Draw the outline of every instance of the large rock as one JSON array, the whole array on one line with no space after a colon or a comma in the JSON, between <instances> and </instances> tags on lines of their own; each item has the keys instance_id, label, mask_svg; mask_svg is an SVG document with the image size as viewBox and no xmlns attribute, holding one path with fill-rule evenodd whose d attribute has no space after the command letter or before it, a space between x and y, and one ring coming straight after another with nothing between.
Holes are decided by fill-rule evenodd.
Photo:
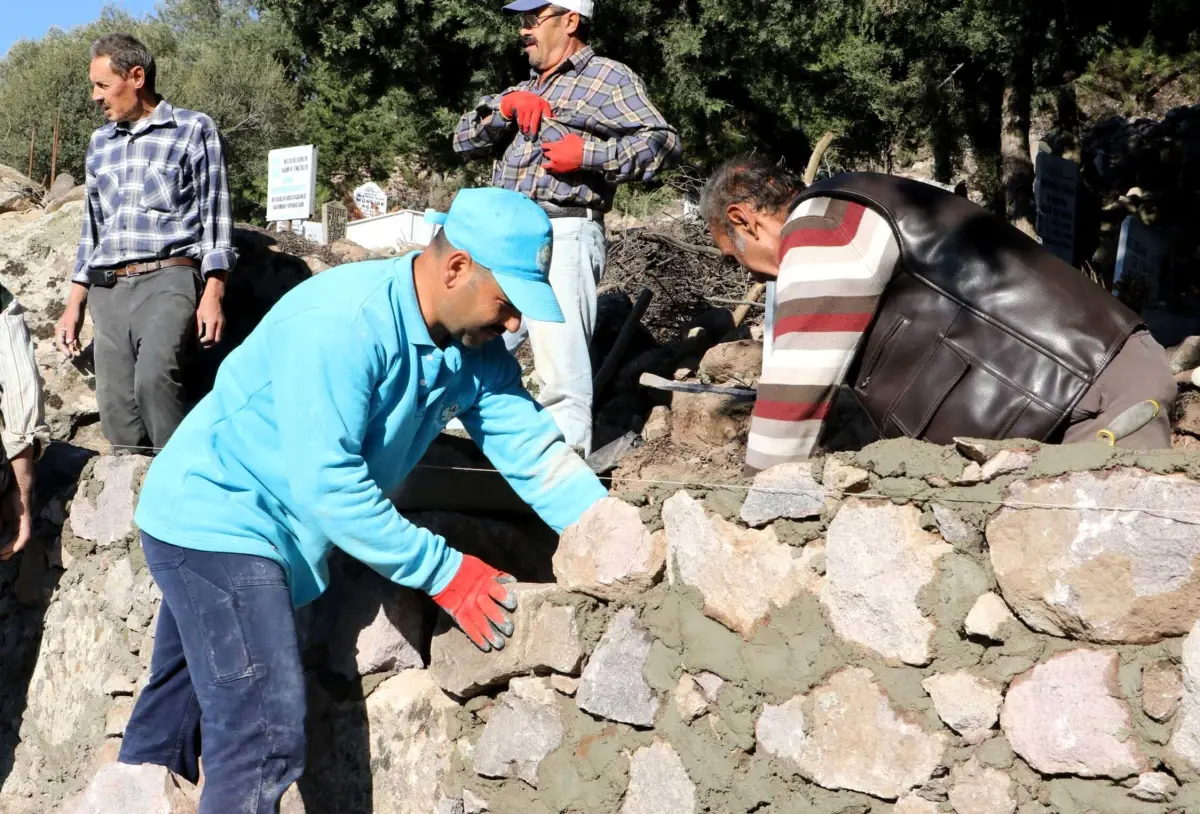
<instances>
[{"instance_id":1,"label":"large rock","mask_svg":"<svg viewBox=\"0 0 1200 814\"><path fill-rule=\"evenodd\" d=\"M1143 669L1141 694L1143 711L1152 719L1164 723L1175 714L1181 702L1183 693L1183 677L1180 668L1169 660L1159 660L1146 665Z\"/></svg>"},{"instance_id":2,"label":"large rock","mask_svg":"<svg viewBox=\"0 0 1200 814\"><path fill-rule=\"evenodd\" d=\"M584 654L576 608L556 586L517 583L509 587L517 596L518 606L514 616L514 632L502 650L484 653L443 616L431 646L430 669L439 686L460 698L476 695L491 687L505 684L511 678L537 671L553 671L575 675Z\"/></svg>"},{"instance_id":3,"label":"large rock","mask_svg":"<svg viewBox=\"0 0 1200 814\"><path fill-rule=\"evenodd\" d=\"M364 701L346 707L334 721L313 721L310 709L308 766L304 783L304 800L310 811L432 812L441 798L440 787L457 755L453 740L459 732L455 717L460 708L439 689L427 670L407 670L386 679Z\"/></svg>"},{"instance_id":4,"label":"large rock","mask_svg":"<svg viewBox=\"0 0 1200 814\"><path fill-rule=\"evenodd\" d=\"M1186 633L1200 616L1200 572L1193 564L1200 551L1200 535L1187 513L1200 513L1200 485L1182 476L1164 476L1126 468L1113 471L1069 474L1052 480L1014 483L1005 491L1006 502L1034 504L1029 508L1007 505L988 523L987 534L992 563L1005 599L1026 624L1041 632L1092 642L1117 643L1150 643Z\"/></svg>"},{"instance_id":5,"label":"large rock","mask_svg":"<svg viewBox=\"0 0 1200 814\"><path fill-rule=\"evenodd\" d=\"M657 739L651 746L641 748L635 751L630 761L630 779L620 814L693 814L696 810L696 790L678 754L668 743Z\"/></svg>"},{"instance_id":6,"label":"large rock","mask_svg":"<svg viewBox=\"0 0 1200 814\"><path fill-rule=\"evenodd\" d=\"M715 345L706 352L701 360L698 370L698 375L702 382L715 384L754 387L757 383L761 374L763 362L763 343L752 340L739 340Z\"/></svg>"},{"instance_id":7,"label":"large rock","mask_svg":"<svg viewBox=\"0 0 1200 814\"><path fill-rule=\"evenodd\" d=\"M722 395L691 393L673 393L670 414L671 430L671 440L673 444L702 449L720 447L744 437L747 431L753 402Z\"/></svg>"},{"instance_id":8,"label":"large rock","mask_svg":"<svg viewBox=\"0 0 1200 814\"><path fill-rule=\"evenodd\" d=\"M132 537L136 530L133 521L137 493L140 489L141 481L150 462L150 458L140 455L100 456L94 464L89 477L83 481L70 509L69 526L74 535L97 546L103 547Z\"/></svg>"},{"instance_id":9,"label":"large rock","mask_svg":"<svg viewBox=\"0 0 1200 814\"><path fill-rule=\"evenodd\" d=\"M4 166L4 170L0 175L0 214L11 212L23 212L31 210L36 206L35 195L39 194L40 186L36 184L25 176L10 168Z\"/></svg>"},{"instance_id":10,"label":"large rock","mask_svg":"<svg viewBox=\"0 0 1200 814\"><path fill-rule=\"evenodd\" d=\"M773 529L758 531L742 529L720 517L708 516L700 504L684 492L679 492L663 504L663 519L668 543L669 579L698 589L705 599L705 614L749 638L773 608L784 607L804 590L808 578L804 567L793 559L792 549L778 540Z\"/></svg>"},{"instance_id":11,"label":"large rock","mask_svg":"<svg viewBox=\"0 0 1200 814\"><path fill-rule=\"evenodd\" d=\"M585 711L606 719L643 727L653 726L660 704L659 698L645 680L643 672L649 657L652 644L651 635L636 624L636 612L631 608L623 608L612 620L584 669L576 696L576 704Z\"/></svg>"},{"instance_id":12,"label":"large rock","mask_svg":"<svg viewBox=\"0 0 1200 814\"><path fill-rule=\"evenodd\" d=\"M997 723L1003 688L993 683L964 671L946 674L936 674L924 680L922 685L933 699L936 711L944 723L965 738L968 743L977 744L990 736L992 728Z\"/></svg>"},{"instance_id":13,"label":"large rock","mask_svg":"<svg viewBox=\"0 0 1200 814\"><path fill-rule=\"evenodd\" d=\"M388 671L398 671L425 667L426 603L415 591L396 585L370 569L343 556L335 556L330 563L330 587L314 606L314 622L306 640L306 652L321 648L329 667L347 679Z\"/></svg>"},{"instance_id":14,"label":"large rock","mask_svg":"<svg viewBox=\"0 0 1200 814\"><path fill-rule=\"evenodd\" d=\"M1151 765L1133 732L1131 707L1122 697L1118 675L1120 657L1117 652L1080 649L1059 654L1014 679L1007 692L1001 715L1002 728L1012 748L1036 770L1047 775L1067 774L1122 779L1148 770Z\"/></svg>"},{"instance_id":15,"label":"large rock","mask_svg":"<svg viewBox=\"0 0 1200 814\"><path fill-rule=\"evenodd\" d=\"M767 755L791 764L824 788L859 791L892 801L907 791L928 781L940 764L949 737L943 733L932 734L901 713L895 711L867 668L850 668L838 672L806 696L797 696L782 706L765 705L756 727L758 748Z\"/></svg>"},{"instance_id":16,"label":"large rock","mask_svg":"<svg viewBox=\"0 0 1200 814\"><path fill-rule=\"evenodd\" d=\"M1016 807L1013 779L1006 773L997 769L984 767L974 755L967 763L956 766L951 770L949 800L956 814L1014 814Z\"/></svg>"},{"instance_id":17,"label":"large rock","mask_svg":"<svg viewBox=\"0 0 1200 814\"><path fill-rule=\"evenodd\" d=\"M664 536L650 533L642 524L638 508L608 496L598 502L584 513L578 522L564 530L553 560L554 574L561 587L611 601L633 598L651 587L660 579L666 563L666 545Z\"/></svg>"},{"instance_id":18,"label":"large rock","mask_svg":"<svg viewBox=\"0 0 1200 814\"><path fill-rule=\"evenodd\" d=\"M1176 729L1168 744L1172 768L1179 764L1192 772L1200 774L1200 622L1197 622L1183 643L1182 662L1183 694L1178 708Z\"/></svg>"},{"instance_id":19,"label":"large rock","mask_svg":"<svg viewBox=\"0 0 1200 814\"><path fill-rule=\"evenodd\" d=\"M147 764L134 766L111 762L99 770L84 790L60 809L59 814L193 814L196 809L194 803L187 797L169 771L164 767Z\"/></svg>"},{"instance_id":20,"label":"large rock","mask_svg":"<svg viewBox=\"0 0 1200 814\"><path fill-rule=\"evenodd\" d=\"M542 760L561 745L565 731L561 710L558 706L557 695L547 679L524 678L513 680L497 708L493 710L473 753L473 765L475 772L486 777L501 778L517 777L534 788L538 787L538 772Z\"/></svg>"},{"instance_id":21,"label":"large rock","mask_svg":"<svg viewBox=\"0 0 1200 814\"><path fill-rule=\"evenodd\" d=\"M1002 643L1014 631L1017 621L1002 598L994 593L988 592L978 598L964 621L964 630L968 635Z\"/></svg>"},{"instance_id":22,"label":"large rock","mask_svg":"<svg viewBox=\"0 0 1200 814\"><path fill-rule=\"evenodd\" d=\"M919 509L910 505L899 506L886 502L851 499L844 504L829 527L826 538L826 581L821 597L836 632L842 637L866 647L887 658L914 665L927 664L932 657L931 643L936 624L917 607L917 594L937 576L937 560L953 548L921 527Z\"/></svg>"},{"instance_id":23,"label":"large rock","mask_svg":"<svg viewBox=\"0 0 1200 814\"><path fill-rule=\"evenodd\" d=\"M1129 796L1147 802L1162 803L1170 801L1178 792L1180 787L1178 781L1169 774L1162 772L1149 772L1139 776L1137 785L1129 791Z\"/></svg>"},{"instance_id":24,"label":"large rock","mask_svg":"<svg viewBox=\"0 0 1200 814\"><path fill-rule=\"evenodd\" d=\"M825 508L825 489L814 477L812 464L805 462L781 464L758 473L741 509L741 519L749 526L760 527L781 518L792 519L807 519L819 517Z\"/></svg>"}]
</instances>

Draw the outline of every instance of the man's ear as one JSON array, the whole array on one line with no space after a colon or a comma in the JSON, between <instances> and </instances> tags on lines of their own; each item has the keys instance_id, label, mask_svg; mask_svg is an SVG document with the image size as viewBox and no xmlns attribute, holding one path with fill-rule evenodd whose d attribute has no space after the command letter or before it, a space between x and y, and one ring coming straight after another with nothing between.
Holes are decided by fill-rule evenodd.
<instances>
[{"instance_id":1,"label":"man's ear","mask_svg":"<svg viewBox=\"0 0 1200 814\"><path fill-rule=\"evenodd\" d=\"M580 23L580 15L576 12L569 12L564 19L566 33L570 36L574 36L578 30Z\"/></svg>"},{"instance_id":2,"label":"man's ear","mask_svg":"<svg viewBox=\"0 0 1200 814\"><path fill-rule=\"evenodd\" d=\"M758 219L756 210L742 203L734 203L727 206L726 216L731 229L741 229L747 232L753 238L757 238Z\"/></svg>"},{"instance_id":3,"label":"man's ear","mask_svg":"<svg viewBox=\"0 0 1200 814\"><path fill-rule=\"evenodd\" d=\"M134 87L139 90L143 88L146 80L145 69L141 66L133 66L128 73L128 80L133 83Z\"/></svg>"},{"instance_id":4,"label":"man's ear","mask_svg":"<svg viewBox=\"0 0 1200 814\"><path fill-rule=\"evenodd\" d=\"M444 286L448 289L453 289L466 283L470 278L473 265L473 261L467 252L460 250L453 250L447 254L442 263L443 277Z\"/></svg>"}]
</instances>

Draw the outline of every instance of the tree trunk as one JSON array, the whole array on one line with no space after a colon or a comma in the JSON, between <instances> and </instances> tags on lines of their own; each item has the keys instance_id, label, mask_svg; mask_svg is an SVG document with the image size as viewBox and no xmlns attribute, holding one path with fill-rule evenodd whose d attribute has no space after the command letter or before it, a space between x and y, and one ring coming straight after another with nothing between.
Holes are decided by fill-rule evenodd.
<instances>
[{"instance_id":1,"label":"tree trunk","mask_svg":"<svg viewBox=\"0 0 1200 814\"><path fill-rule=\"evenodd\" d=\"M1001 139L1002 179L1005 196L1005 211L1010 223L1031 236L1035 236L1035 203L1033 193L1034 168L1029 146L1032 90L1032 62L1028 52L1017 55L1010 71L1005 78L1002 105Z\"/></svg>"}]
</instances>

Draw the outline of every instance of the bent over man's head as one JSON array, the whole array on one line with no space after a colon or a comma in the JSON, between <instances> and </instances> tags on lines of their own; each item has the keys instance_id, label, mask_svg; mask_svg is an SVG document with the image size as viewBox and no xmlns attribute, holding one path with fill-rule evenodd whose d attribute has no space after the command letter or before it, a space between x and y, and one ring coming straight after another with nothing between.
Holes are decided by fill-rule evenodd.
<instances>
[{"instance_id":1,"label":"bent over man's head","mask_svg":"<svg viewBox=\"0 0 1200 814\"><path fill-rule=\"evenodd\" d=\"M799 178L785 168L758 156L741 156L727 161L717 168L703 188L701 199L701 211L716 244L726 256L733 258L750 271L763 276L774 277L778 271L779 236L792 201L806 186Z\"/></svg>"}]
</instances>

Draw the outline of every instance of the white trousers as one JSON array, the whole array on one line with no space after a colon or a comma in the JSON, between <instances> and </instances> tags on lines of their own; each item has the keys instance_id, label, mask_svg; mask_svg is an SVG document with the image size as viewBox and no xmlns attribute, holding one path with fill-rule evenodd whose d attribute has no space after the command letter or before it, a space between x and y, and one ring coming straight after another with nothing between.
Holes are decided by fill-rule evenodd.
<instances>
[{"instance_id":1,"label":"white trousers","mask_svg":"<svg viewBox=\"0 0 1200 814\"><path fill-rule=\"evenodd\" d=\"M551 220L553 235L553 248L549 280L566 321L560 324L523 320L518 332L505 334L506 347L514 352L528 335L533 352L536 376L541 385L538 400L551 414L569 445L580 446L588 455L592 450L593 373L590 358L590 343L594 332L597 313L597 286L603 274L606 257L606 241L603 226L585 218L556 218Z\"/></svg>"}]
</instances>

